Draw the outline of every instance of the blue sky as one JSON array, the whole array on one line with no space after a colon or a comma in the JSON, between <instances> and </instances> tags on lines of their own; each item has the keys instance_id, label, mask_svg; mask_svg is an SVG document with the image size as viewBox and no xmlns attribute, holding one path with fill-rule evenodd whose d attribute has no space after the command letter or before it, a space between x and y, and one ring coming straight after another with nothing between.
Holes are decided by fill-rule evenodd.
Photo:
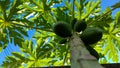
<instances>
[{"instance_id":1,"label":"blue sky","mask_svg":"<svg viewBox=\"0 0 120 68\"><path fill-rule=\"evenodd\" d=\"M14 46L14 43L9 43L8 47L0 53L0 65L4 59L5 61L5 56L7 55L11 55L11 51L12 52L16 51L14 52L20 52L20 51L18 46ZM100 0L102 1L101 4L102 10L104 11L106 7L111 6L116 3L119 2L120 2L120 0ZM32 30L28 31L29 36L28 39L30 39L34 33L34 31L30 31ZM119 9L114 10L112 14L114 17L114 14L118 11L120 11L120 7Z\"/></svg>"}]
</instances>

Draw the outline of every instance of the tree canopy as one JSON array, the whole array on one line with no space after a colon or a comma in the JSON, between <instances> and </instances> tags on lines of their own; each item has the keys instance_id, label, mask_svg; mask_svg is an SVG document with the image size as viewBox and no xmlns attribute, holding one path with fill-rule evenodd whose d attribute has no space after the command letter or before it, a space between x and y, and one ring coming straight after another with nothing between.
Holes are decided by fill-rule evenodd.
<instances>
[{"instance_id":1,"label":"tree canopy","mask_svg":"<svg viewBox=\"0 0 120 68\"><path fill-rule=\"evenodd\" d=\"M116 4L111 7L107 7L105 11L101 11L100 0L75 0L74 4L71 0L0 0L0 51L3 51L8 45L9 47L8 43L10 43L14 42L15 46L19 46L21 51L22 52L11 52L12 56L6 56L6 60L3 62L2 66L5 67L11 67L11 66L15 68L17 67L21 67L27 66L25 67L45 66L70 65L70 52L68 43L61 44L59 43L63 38L60 37L56 35L53 31L53 25L58 21L64 21L68 23L70 23L73 17L79 20L85 19L86 22L88 27L96 27L100 28L103 32L103 36L101 40L97 43L91 45L97 52L103 54L104 56L99 59L99 63L110 63L110 60L116 63L119 62L120 38L120 11L117 12L114 17L111 15L114 10L120 7L119 3ZM35 32L34 36L30 39L24 38L29 36L28 35L27 31L32 30L33 30L34 28ZM72 10L73 4L74 8Z\"/></svg>"}]
</instances>

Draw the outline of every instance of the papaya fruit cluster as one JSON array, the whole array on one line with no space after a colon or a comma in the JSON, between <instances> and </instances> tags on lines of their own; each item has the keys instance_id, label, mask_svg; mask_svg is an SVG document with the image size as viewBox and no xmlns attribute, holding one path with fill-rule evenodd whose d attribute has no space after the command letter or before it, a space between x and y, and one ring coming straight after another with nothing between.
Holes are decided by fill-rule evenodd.
<instances>
[{"instance_id":1,"label":"papaya fruit cluster","mask_svg":"<svg viewBox=\"0 0 120 68\"><path fill-rule=\"evenodd\" d=\"M53 32L54 30L55 34L63 38L64 38L72 36L72 29L70 24L63 21L59 21L56 23L55 24L53 28Z\"/></svg>"},{"instance_id":2,"label":"papaya fruit cluster","mask_svg":"<svg viewBox=\"0 0 120 68\"><path fill-rule=\"evenodd\" d=\"M72 35L72 30L76 32L81 32L82 30L82 34L80 36L81 40L83 41L85 45L88 45L96 43L102 38L102 32L99 28L93 27L86 28L87 26L86 22L83 20L80 21L79 19L78 22L76 18L72 20L71 24L61 21L59 21L56 23L55 24L53 28L53 30L55 33L57 35L63 38L71 37Z\"/></svg>"},{"instance_id":3,"label":"papaya fruit cluster","mask_svg":"<svg viewBox=\"0 0 120 68\"><path fill-rule=\"evenodd\" d=\"M63 38L70 37L72 36L72 30L76 31L77 32L83 31L87 26L85 21L77 21L76 17L74 20L72 20L71 24L67 23L63 21L59 21L56 23L55 24L53 28L53 30L55 33L57 35Z\"/></svg>"},{"instance_id":4,"label":"papaya fruit cluster","mask_svg":"<svg viewBox=\"0 0 120 68\"><path fill-rule=\"evenodd\" d=\"M73 36L72 35L72 31L79 32L83 31L82 32L82 34L80 34L80 37L81 39L84 43L86 47L90 53L90 54L94 56L95 56L98 60L100 56L99 55L94 49L90 46L89 45L96 43L102 38L102 32L99 28L93 27L86 28L87 26L86 22L84 21L86 20L77 20L76 18L72 20L70 24L62 21L58 21L57 24L56 22L53 28L53 30L55 33L57 35L63 38L62 41L61 39L59 43L62 44L67 42L67 39L65 38Z\"/></svg>"}]
</instances>

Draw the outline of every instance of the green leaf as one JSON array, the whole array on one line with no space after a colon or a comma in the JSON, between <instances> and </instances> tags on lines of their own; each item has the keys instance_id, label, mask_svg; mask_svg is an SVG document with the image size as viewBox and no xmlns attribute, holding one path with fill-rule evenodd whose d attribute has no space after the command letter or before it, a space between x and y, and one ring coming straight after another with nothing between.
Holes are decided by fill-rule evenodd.
<instances>
[{"instance_id":1,"label":"green leaf","mask_svg":"<svg viewBox=\"0 0 120 68\"><path fill-rule=\"evenodd\" d=\"M18 59L12 56L7 56L6 58L12 62L16 62Z\"/></svg>"},{"instance_id":2,"label":"green leaf","mask_svg":"<svg viewBox=\"0 0 120 68\"><path fill-rule=\"evenodd\" d=\"M116 3L110 7L114 8L112 9L120 8L120 2L118 2Z\"/></svg>"},{"instance_id":3,"label":"green leaf","mask_svg":"<svg viewBox=\"0 0 120 68\"><path fill-rule=\"evenodd\" d=\"M39 59L36 63L35 65L37 66L41 66L39 67L44 66L49 66L51 64L48 62L51 62L49 61L53 59L51 58L45 58L43 59Z\"/></svg>"},{"instance_id":4,"label":"green leaf","mask_svg":"<svg viewBox=\"0 0 120 68\"><path fill-rule=\"evenodd\" d=\"M28 49L32 54L33 48L33 44L32 40L29 41Z\"/></svg>"},{"instance_id":5,"label":"green leaf","mask_svg":"<svg viewBox=\"0 0 120 68\"><path fill-rule=\"evenodd\" d=\"M20 35L23 35L28 37L27 31L21 27L13 26L15 30L16 28L16 31L18 31Z\"/></svg>"},{"instance_id":6,"label":"green leaf","mask_svg":"<svg viewBox=\"0 0 120 68\"><path fill-rule=\"evenodd\" d=\"M102 60L101 58L99 62L103 64L106 64L107 63L107 59L106 58L102 58Z\"/></svg>"},{"instance_id":7,"label":"green leaf","mask_svg":"<svg viewBox=\"0 0 120 68\"><path fill-rule=\"evenodd\" d=\"M0 1L0 7L3 14L4 20L8 19L7 18L6 11L10 3L10 0L4 0Z\"/></svg>"},{"instance_id":8,"label":"green leaf","mask_svg":"<svg viewBox=\"0 0 120 68\"><path fill-rule=\"evenodd\" d=\"M39 2L40 1L30 0L29 1L39 7L40 10L42 8Z\"/></svg>"},{"instance_id":9,"label":"green leaf","mask_svg":"<svg viewBox=\"0 0 120 68\"><path fill-rule=\"evenodd\" d=\"M22 4L22 1L20 0L14 0L12 3L12 7L11 5L10 10L7 20L11 20L9 19L12 18L13 15L17 13L18 9L17 7L21 4Z\"/></svg>"},{"instance_id":10,"label":"green leaf","mask_svg":"<svg viewBox=\"0 0 120 68\"><path fill-rule=\"evenodd\" d=\"M85 13L85 15L83 15L82 19L84 19L87 18L96 9L96 7L98 7L100 3L100 0L98 0L97 2L92 2L91 5L89 6L90 7L90 9L89 8L87 9L86 7L86 10L88 10L88 11L86 11L87 13ZM89 4L89 3L88 3ZM92 5L92 6L91 5ZM89 9L89 10L88 9Z\"/></svg>"},{"instance_id":11,"label":"green leaf","mask_svg":"<svg viewBox=\"0 0 120 68\"><path fill-rule=\"evenodd\" d=\"M117 29L116 27L112 32L112 34L117 34L119 31L118 27Z\"/></svg>"},{"instance_id":12,"label":"green leaf","mask_svg":"<svg viewBox=\"0 0 120 68\"><path fill-rule=\"evenodd\" d=\"M37 41L38 46L41 46L43 42L43 39L41 38L40 37Z\"/></svg>"},{"instance_id":13,"label":"green leaf","mask_svg":"<svg viewBox=\"0 0 120 68\"><path fill-rule=\"evenodd\" d=\"M23 38L15 37L14 40L15 45L17 45L17 44L21 47L22 46L22 42L25 40Z\"/></svg>"},{"instance_id":14,"label":"green leaf","mask_svg":"<svg viewBox=\"0 0 120 68\"><path fill-rule=\"evenodd\" d=\"M119 61L119 57L118 54L114 54L112 60L116 63L120 62Z\"/></svg>"},{"instance_id":15,"label":"green leaf","mask_svg":"<svg viewBox=\"0 0 120 68\"><path fill-rule=\"evenodd\" d=\"M28 68L32 67L35 62L36 61L29 61L27 64L26 62L27 66L26 68Z\"/></svg>"},{"instance_id":16,"label":"green leaf","mask_svg":"<svg viewBox=\"0 0 120 68\"><path fill-rule=\"evenodd\" d=\"M110 51L108 54L108 60L112 59L110 58L113 57L113 52Z\"/></svg>"},{"instance_id":17,"label":"green leaf","mask_svg":"<svg viewBox=\"0 0 120 68\"><path fill-rule=\"evenodd\" d=\"M105 46L103 53L105 55L106 55L111 47L110 48L111 43L111 39L110 36L107 36L107 40L108 42Z\"/></svg>"},{"instance_id":18,"label":"green leaf","mask_svg":"<svg viewBox=\"0 0 120 68\"><path fill-rule=\"evenodd\" d=\"M2 33L4 34L0 34L0 46L1 44L0 48L1 46L4 50L7 46L9 41L7 36L5 35L7 34Z\"/></svg>"},{"instance_id":19,"label":"green leaf","mask_svg":"<svg viewBox=\"0 0 120 68\"><path fill-rule=\"evenodd\" d=\"M118 11L115 15L115 20L116 26L118 26L119 28L120 24L120 11Z\"/></svg>"},{"instance_id":20,"label":"green leaf","mask_svg":"<svg viewBox=\"0 0 120 68\"><path fill-rule=\"evenodd\" d=\"M27 40L24 41L26 42L22 42L22 47L23 49L27 49L28 45L29 45L29 41Z\"/></svg>"},{"instance_id":21,"label":"green leaf","mask_svg":"<svg viewBox=\"0 0 120 68\"><path fill-rule=\"evenodd\" d=\"M39 12L43 12L45 10L41 9L36 9L36 6L33 7L32 5L32 9L30 5L29 7L29 3L23 3L23 6L28 10L33 12L34 11Z\"/></svg>"},{"instance_id":22,"label":"green leaf","mask_svg":"<svg viewBox=\"0 0 120 68\"><path fill-rule=\"evenodd\" d=\"M2 43L0 43L0 52L3 50Z\"/></svg>"},{"instance_id":23,"label":"green leaf","mask_svg":"<svg viewBox=\"0 0 120 68\"><path fill-rule=\"evenodd\" d=\"M112 34L112 38L116 41L116 45L120 51L120 39L117 37L113 35Z\"/></svg>"},{"instance_id":24,"label":"green leaf","mask_svg":"<svg viewBox=\"0 0 120 68\"><path fill-rule=\"evenodd\" d=\"M9 62L8 61L4 61L2 65L0 66L2 67L6 67L7 68L8 65L9 67Z\"/></svg>"},{"instance_id":25,"label":"green leaf","mask_svg":"<svg viewBox=\"0 0 120 68\"><path fill-rule=\"evenodd\" d=\"M57 8L55 14L57 21L61 21L59 20L66 21L64 22L70 23L70 18L71 18L67 13L66 15L65 10L64 12L62 8Z\"/></svg>"},{"instance_id":26,"label":"green leaf","mask_svg":"<svg viewBox=\"0 0 120 68\"><path fill-rule=\"evenodd\" d=\"M15 57L20 59L24 61L26 60L26 57L22 55L21 54L16 52L12 52L12 53Z\"/></svg>"},{"instance_id":27,"label":"green leaf","mask_svg":"<svg viewBox=\"0 0 120 68\"><path fill-rule=\"evenodd\" d=\"M109 33L113 33L112 32L114 29L114 23L110 23Z\"/></svg>"}]
</instances>

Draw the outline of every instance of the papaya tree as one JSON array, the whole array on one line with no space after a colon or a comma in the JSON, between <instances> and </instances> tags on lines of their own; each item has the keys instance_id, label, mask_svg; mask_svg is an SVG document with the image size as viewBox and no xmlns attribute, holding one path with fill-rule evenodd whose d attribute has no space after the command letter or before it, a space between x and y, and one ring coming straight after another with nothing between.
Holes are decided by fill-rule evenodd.
<instances>
[{"instance_id":1,"label":"papaya tree","mask_svg":"<svg viewBox=\"0 0 120 68\"><path fill-rule=\"evenodd\" d=\"M87 61L80 63L83 60L76 60L80 58L87 60L91 60L93 62L91 64L97 65L101 68L102 68L99 63L103 64L108 63L110 63L109 59L110 60L114 62L119 62L119 58L120 40L119 29L120 31L120 26L119 22L120 18L120 12L117 12L114 17L111 15L114 10L120 7L119 3L107 8L103 11L101 11L100 0L93 0L95 1L89 0L90 1L84 0L11 0L1 0L0 3L0 47L1 51L6 49L7 46L9 46L8 43L14 42L15 46L19 46L21 52L11 52L12 56L6 56L6 60L3 62L2 66L5 67L14 67L12 68L21 67L21 68L28 67L33 67L52 66L56 66L71 65L72 68L79 68L83 66L83 68L86 68L84 64L88 64L88 61ZM34 36L32 37L33 38L27 39L29 37L27 32L30 30L34 30L35 32ZM81 56L81 54L85 54L86 55ZM97 59L95 58L96 56L97 54ZM88 66L92 66L90 65L85 65ZM88 38L90 39L85 39ZM76 47L74 46L77 45Z\"/></svg>"}]
</instances>

